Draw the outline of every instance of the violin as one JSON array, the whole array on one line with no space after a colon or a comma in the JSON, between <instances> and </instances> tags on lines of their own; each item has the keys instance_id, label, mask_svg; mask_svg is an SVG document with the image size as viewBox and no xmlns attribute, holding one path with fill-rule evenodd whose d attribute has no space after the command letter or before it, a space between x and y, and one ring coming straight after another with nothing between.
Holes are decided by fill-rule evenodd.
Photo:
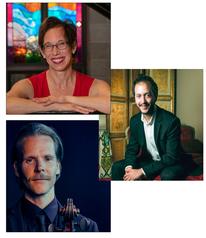
<instances>
[{"instance_id":1,"label":"violin","mask_svg":"<svg viewBox=\"0 0 206 238\"><path fill-rule=\"evenodd\" d=\"M80 215L80 210L74 205L73 200L72 198L68 198L66 204L62 207L61 207L59 211L59 215L62 217L63 225L62 227L56 227L52 224L49 225L48 230L50 232L73 232L74 230L74 221L75 217L77 217L79 213Z\"/></svg>"}]
</instances>

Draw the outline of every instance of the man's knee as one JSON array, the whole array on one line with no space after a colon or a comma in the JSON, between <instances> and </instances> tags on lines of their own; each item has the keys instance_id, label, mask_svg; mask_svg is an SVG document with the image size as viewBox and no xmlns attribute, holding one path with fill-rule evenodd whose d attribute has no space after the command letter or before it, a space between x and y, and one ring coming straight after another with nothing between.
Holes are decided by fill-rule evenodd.
<instances>
[{"instance_id":1,"label":"man's knee","mask_svg":"<svg viewBox=\"0 0 206 238\"><path fill-rule=\"evenodd\" d=\"M121 161L117 161L113 163L112 168L112 180L123 180L124 172L124 160L119 160Z\"/></svg>"},{"instance_id":2,"label":"man's knee","mask_svg":"<svg viewBox=\"0 0 206 238\"><path fill-rule=\"evenodd\" d=\"M160 173L161 180L176 180L176 175L172 170L171 172L168 168L167 170L163 170L161 174Z\"/></svg>"},{"instance_id":3,"label":"man's knee","mask_svg":"<svg viewBox=\"0 0 206 238\"><path fill-rule=\"evenodd\" d=\"M163 180L182 180L184 177L184 171L182 167L180 166L170 166L172 167L168 167L164 169L163 170L160 175L162 181Z\"/></svg>"}]
</instances>

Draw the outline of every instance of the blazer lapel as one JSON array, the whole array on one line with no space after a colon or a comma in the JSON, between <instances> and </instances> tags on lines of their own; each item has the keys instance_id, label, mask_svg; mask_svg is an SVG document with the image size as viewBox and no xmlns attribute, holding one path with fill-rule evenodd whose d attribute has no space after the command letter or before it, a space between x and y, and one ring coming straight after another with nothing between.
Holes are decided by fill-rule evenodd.
<instances>
[{"instance_id":1,"label":"blazer lapel","mask_svg":"<svg viewBox=\"0 0 206 238\"><path fill-rule=\"evenodd\" d=\"M140 115L139 120L137 124L137 128L138 138L140 146L144 148L145 146L146 148L146 142L144 128L143 122L141 121L141 117Z\"/></svg>"},{"instance_id":2,"label":"blazer lapel","mask_svg":"<svg viewBox=\"0 0 206 238\"><path fill-rule=\"evenodd\" d=\"M161 119L160 110L157 106L156 117L154 127L154 137L156 145L158 146L159 143L157 142L160 140L158 140L161 127Z\"/></svg>"}]
</instances>

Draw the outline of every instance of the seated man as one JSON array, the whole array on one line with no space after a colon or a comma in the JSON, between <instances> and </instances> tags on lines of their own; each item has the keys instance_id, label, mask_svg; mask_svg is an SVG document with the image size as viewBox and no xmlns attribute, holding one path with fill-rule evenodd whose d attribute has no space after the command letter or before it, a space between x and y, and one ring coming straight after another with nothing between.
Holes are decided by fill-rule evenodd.
<instances>
[{"instance_id":1,"label":"seated man","mask_svg":"<svg viewBox=\"0 0 206 238\"><path fill-rule=\"evenodd\" d=\"M137 115L133 116L130 121L130 134L131 132L129 143L126 150L125 156L125 160L114 162L112 169L112 180L123 180L127 181L132 180L153 179L159 174L162 180L175 180L182 179L185 175L185 171L181 160L182 160L180 140L180 120L173 114L159 107L155 104L158 96L158 88L156 83L151 77L144 75L140 75L134 82L134 92L136 104L140 111Z\"/></svg>"},{"instance_id":2,"label":"seated man","mask_svg":"<svg viewBox=\"0 0 206 238\"><path fill-rule=\"evenodd\" d=\"M55 184L61 174L61 162L63 158L63 148L61 140L57 134L52 128L40 123L30 123L23 127L18 134L13 151L13 167L20 186L23 192L23 197L12 207L7 212L7 231L16 232L22 231L26 232L49 231L73 231L94 232L99 230L96 223L90 219L78 214L77 209L73 205L67 213L58 200L55 195Z\"/></svg>"}]
</instances>

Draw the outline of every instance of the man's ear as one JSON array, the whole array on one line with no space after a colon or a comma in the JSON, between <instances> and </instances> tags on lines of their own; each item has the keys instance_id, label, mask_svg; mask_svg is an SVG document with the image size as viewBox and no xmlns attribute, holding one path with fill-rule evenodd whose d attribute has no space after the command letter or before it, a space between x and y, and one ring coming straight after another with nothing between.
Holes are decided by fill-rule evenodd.
<instances>
[{"instance_id":1,"label":"man's ear","mask_svg":"<svg viewBox=\"0 0 206 238\"><path fill-rule=\"evenodd\" d=\"M17 162L14 162L13 167L14 167L14 171L16 176L19 177L19 174Z\"/></svg>"},{"instance_id":2,"label":"man's ear","mask_svg":"<svg viewBox=\"0 0 206 238\"><path fill-rule=\"evenodd\" d=\"M61 171L61 164L59 160L57 162L57 167L56 174L57 176L60 175Z\"/></svg>"}]
</instances>

